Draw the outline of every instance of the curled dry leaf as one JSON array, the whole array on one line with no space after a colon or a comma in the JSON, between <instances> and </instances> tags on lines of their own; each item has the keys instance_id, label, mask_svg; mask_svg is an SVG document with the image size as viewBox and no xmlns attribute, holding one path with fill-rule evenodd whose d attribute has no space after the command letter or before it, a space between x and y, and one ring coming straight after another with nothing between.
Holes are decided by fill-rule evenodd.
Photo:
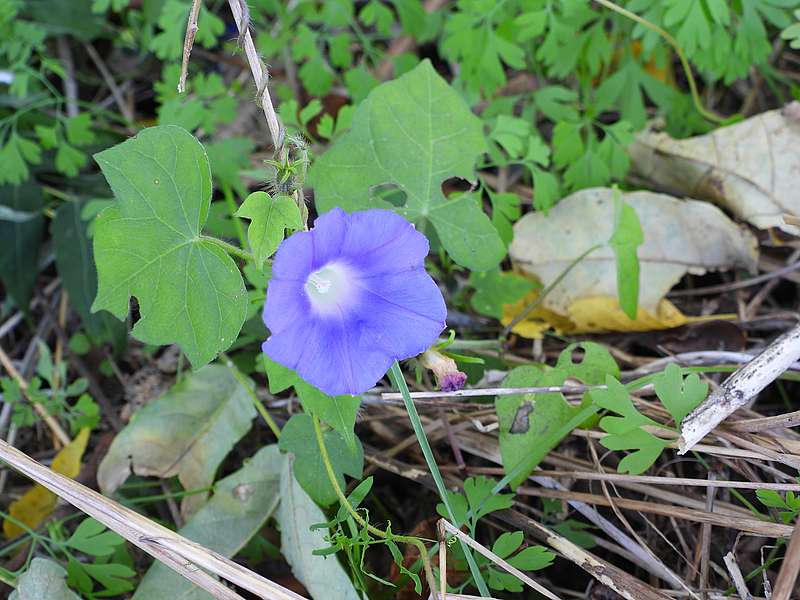
<instances>
[{"instance_id":1,"label":"curled dry leaf","mask_svg":"<svg viewBox=\"0 0 800 600\"><path fill-rule=\"evenodd\" d=\"M637 252L641 267L640 280L639 312L635 321L629 319L618 306L615 256L607 242L612 236L614 224L614 189L594 188L580 191L565 198L546 215L539 212L526 214L514 227L514 240L508 250L516 268L539 280L546 286L551 284L583 253L595 245L602 245L577 264L545 298L538 313L539 323L523 321L514 331L534 337L548 325L570 332L611 330L628 331L673 327L685 323L687 319L663 297L686 273L698 274L737 267L754 271L757 264L757 248L754 236L734 223L712 204L691 200L680 200L667 195L641 191L623 194L625 202L637 212L644 234L644 242ZM504 322L523 309L524 300L506 312Z\"/></svg>"},{"instance_id":2,"label":"curled dry leaf","mask_svg":"<svg viewBox=\"0 0 800 600\"><path fill-rule=\"evenodd\" d=\"M777 227L796 235L800 230L783 222L783 214L800 215L800 196L797 189L797 180L800 169L800 103L793 102L781 110L769 111L732 125L715 130L708 134L681 140L674 139L664 133L648 130L641 132L629 149L634 172L649 182L672 193L713 201L740 218L761 229Z\"/></svg>"}]
</instances>

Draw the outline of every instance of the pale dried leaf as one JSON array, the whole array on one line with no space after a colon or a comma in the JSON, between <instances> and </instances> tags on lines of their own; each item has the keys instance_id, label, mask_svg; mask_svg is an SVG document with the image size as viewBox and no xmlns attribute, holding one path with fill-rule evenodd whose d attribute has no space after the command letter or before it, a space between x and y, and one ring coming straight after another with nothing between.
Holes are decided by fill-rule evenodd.
<instances>
[{"instance_id":1,"label":"pale dried leaf","mask_svg":"<svg viewBox=\"0 0 800 600\"><path fill-rule=\"evenodd\" d=\"M543 302L544 307L563 315L570 315L572 304L581 299L595 297L617 297L616 267L614 254L607 244L614 227L614 191L606 188L594 188L580 191L565 198L546 215L540 212L528 213L514 225L514 237L509 253L517 268L537 278L546 286L555 281L577 257L594 245L604 245L581 261L548 295ZM623 194L624 200L636 210L644 232L645 241L638 251L641 269L639 306L655 314L663 297L686 273L701 274L707 271L737 267L755 270L757 262L757 247L753 235L739 227L714 206L705 202L677 199L667 195L641 191Z\"/></svg>"},{"instance_id":2,"label":"pale dried leaf","mask_svg":"<svg viewBox=\"0 0 800 600\"><path fill-rule=\"evenodd\" d=\"M296 481L292 471L292 455L287 455L281 476L281 499L276 515L276 519L281 530L281 551L287 562L291 565L293 574L306 588L313 600L359 600L360 596L335 556L318 556L311 553L315 550L322 549L330 546L324 539L328 532L322 529L310 530L310 526L328 521L326 516Z\"/></svg>"},{"instance_id":3,"label":"pale dried leaf","mask_svg":"<svg viewBox=\"0 0 800 600\"><path fill-rule=\"evenodd\" d=\"M647 130L640 133L629 149L634 173L663 189L674 193L713 201L740 218L761 229L777 227L792 233L800 231L797 227L784 224L782 217L784 213L800 215L800 195L796 179L800 170L800 120L796 115L800 104L794 102L781 110L769 111L704 135L677 141L666 134Z\"/></svg>"},{"instance_id":4,"label":"pale dried leaf","mask_svg":"<svg viewBox=\"0 0 800 600\"><path fill-rule=\"evenodd\" d=\"M33 559L27 571L19 577L17 589L9 595L8 600L79 600L79 596L68 588L66 582L66 571L57 563L50 559L38 558Z\"/></svg>"},{"instance_id":5,"label":"pale dried leaf","mask_svg":"<svg viewBox=\"0 0 800 600\"><path fill-rule=\"evenodd\" d=\"M213 497L197 512L178 533L228 558L236 554L273 514L279 502L279 489L282 467L287 458L279 452L276 444L261 449L239 470L216 483ZM210 600L214 597L178 574L162 563L156 562L149 568L132 599L168 598L172 600Z\"/></svg>"},{"instance_id":6,"label":"pale dried leaf","mask_svg":"<svg viewBox=\"0 0 800 600\"><path fill-rule=\"evenodd\" d=\"M118 434L98 470L98 482L103 493L111 495L133 473L142 476L155 476L166 478L177 475L185 490L211 486L217 468L233 446L250 428L255 410L247 392L226 366L210 365L186 376L167 393L139 410L128 425ZM185 516L197 509L204 499L204 494L185 496L182 507Z\"/></svg>"}]
</instances>

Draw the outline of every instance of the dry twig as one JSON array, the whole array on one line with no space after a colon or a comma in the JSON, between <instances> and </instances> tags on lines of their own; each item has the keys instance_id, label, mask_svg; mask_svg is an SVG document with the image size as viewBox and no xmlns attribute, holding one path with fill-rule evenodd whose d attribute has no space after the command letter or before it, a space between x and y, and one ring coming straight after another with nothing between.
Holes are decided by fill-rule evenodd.
<instances>
[{"instance_id":1,"label":"dry twig","mask_svg":"<svg viewBox=\"0 0 800 600\"><path fill-rule=\"evenodd\" d=\"M302 596L248 570L234 562L181 536L176 533L105 497L97 492L45 467L9 444L0 439L0 459L103 524L220 600L244 600L241 596L228 588L209 574L213 573L267 600L304 600Z\"/></svg>"},{"instance_id":2,"label":"dry twig","mask_svg":"<svg viewBox=\"0 0 800 600\"><path fill-rule=\"evenodd\" d=\"M184 42L181 69L179 81L177 88L178 93L184 93L186 88L186 84L188 73L188 68L189 60L198 28L198 18L200 9L202 4L202 0L193 0L190 8Z\"/></svg>"},{"instance_id":3,"label":"dry twig","mask_svg":"<svg viewBox=\"0 0 800 600\"><path fill-rule=\"evenodd\" d=\"M28 392L28 384L17 370L4 350L0 346L0 363L17 383L25 396L31 403L34 409L43 420L60 443L66 446L71 440L69 436L54 417L52 417L40 403L34 401L30 396Z\"/></svg>"},{"instance_id":4,"label":"dry twig","mask_svg":"<svg viewBox=\"0 0 800 600\"><path fill-rule=\"evenodd\" d=\"M800 358L800 326L797 326L776 340L754 359L738 370L724 382L720 389L713 391L705 401L685 418L681 426L681 436L679 440L679 454L684 454L692 448L728 416L743 406L787 369L793 363Z\"/></svg>"}]
</instances>

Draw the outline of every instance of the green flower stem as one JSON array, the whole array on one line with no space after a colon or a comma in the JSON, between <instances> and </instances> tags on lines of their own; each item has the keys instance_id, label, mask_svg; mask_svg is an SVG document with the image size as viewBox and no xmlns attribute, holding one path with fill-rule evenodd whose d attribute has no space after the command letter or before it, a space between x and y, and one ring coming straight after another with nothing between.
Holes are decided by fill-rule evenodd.
<instances>
[{"instance_id":1,"label":"green flower stem","mask_svg":"<svg viewBox=\"0 0 800 600\"><path fill-rule=\"evenodd\" d=\"M204 241L210 242L215 244L224 250L224 251L233 256L241 259L247 262L256 262L250 253L245 251L240 248L214 237L203 235L199 237Z\"/></svg>"},{"instance_id":2,"label":"green flower stem","mask_svg":"<svg viewBox=\"0 0 800 600\"><path fill-rule=\"evenodd\" d=\"M723 123L725 119L705 108L700 98L695 79L690 65L683 51L677 42L667 31L644 18L616 4L610 0L594 0L599 4L625 17L634 21L653 31L663 38L675 51L680 61L689 86L693 102L697 110L702 116L710 121L717 123Z\"/></svg>"},{"instance_id":3,"label":"green flower stem","mask_svg":"<svg viewBox=\"0 0 800 600\"><path fill-rule=\"evenodd\" d=\"M360 526L366 528L369 533L381 539L388 539L389 535L385 532L370 524L351 505L338 483L325 443L319 419L316 415L312 415L316 438L319 448L321 457L329 480L338 498L341 505ZM434 577L428 552L421 540L416 537L392 534L391 539L415 546L418 550L423 563L426 577L431 590L436 590L436 581Z\"/></svg>"},{"instance_id":4,"label":"green flower stem","mask_svg":"<svg viewBox=\"0 0 800 600\"><path fill-rule=\"evenodd\" d=\"M440 472L416 408L410 394L398 362L394 361L389 373L393 383L399 390L402 395L404 404L419 444L439 494L448 514L448 519L457 527L462 524L456 519L448 497L448 492ZM482 596L489 597L490 593L471 551L463 541L459 540L465 557L468 563L473 578Z\"/></svg>"},{"instance_id":5,"label":"green flower stem","mask_svg":"<svg viewBox=\"0 0 800 600\"><path fill-rule=\"evenodd\" d=\"M276 438L280 439L281 430L257 396L251 386L248 380L238 369L228 356L223 353L221 357L226 365L237 380L247 392L256 409L262 417Z\"/></svg>"}]
</instances>

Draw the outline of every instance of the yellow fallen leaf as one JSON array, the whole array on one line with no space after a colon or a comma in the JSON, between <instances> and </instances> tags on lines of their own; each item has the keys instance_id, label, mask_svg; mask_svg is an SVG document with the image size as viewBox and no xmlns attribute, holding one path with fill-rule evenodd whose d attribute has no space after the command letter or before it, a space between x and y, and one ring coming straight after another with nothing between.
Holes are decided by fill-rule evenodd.
<instances>
[{"instance_id":1,"label":"yellow fallen leaf","mask_svg":"<svg viewBox=\"0 0 800 600\"><path fill-rule=\"evenodd\" d=\"M565 317L540 305L511 329L513 332L530 339L541 339L546 331L552 328L561 333L572 331L573 325L571 321ZM508 304L503 307L503 313L502 324L507 326L519 314L539 297L541 289L534 289L529 292L520 300L512 304Z\"/></svg>"},{"instance_id":2,"label":"yellow fallen leaf","mask_svg":"<svg viewBox=\"0 0 800 600\"><path fill-rule=\"evenodd\" d=\"M36 484L21 497L9 506L8 512L15 520L23 523L32 529L37 527L43 520L53 512L57 503L57 496L41 485ZM89 439L90 428L83 428L73 441L58 452L52 461L51 470L74 479L80 473L81 461ZM24 533L24 529L9 519L5 519L3 523L3 531L6 538L12 539Z\"/></svg>"},{"instance_id":3,"label":"yellow fallen leaf","mask_svg":"<svg viewBox=\"0 0 800 600\"><path fill-rule=\"evenodd\" d=\"M639 306L636 320L630 320L621 309L617 298L606 296L595 296L575 300L569 307L567 316L540 306L512 329L514 333L530 339L540 339L548 329L553 329L560 334L592 333L608 331L627 332L649 331L677 327L696 320L685 315L670 302L664 299L659 302L654 313ZM505 306L502 324L507 325L538 296L538 290L534 290L519 302Z\"/></svg>"},{"instance_id":4,"label":"yellow fallen leaf","mask_svg":"<svg viewBox=\"0 0 800 600\"><path fill-rule=\"evenodd\" d=\"M597 296L578 299L570 305L568 317L574 325L573 333L592 333L605 331L636 332L666 329L680 326L688 323L689 319L680 310L667 300L663 299L656 305L655 313L649 311L640 306L635 320L631 320L621 309L617 298L605 296Z\"/></svg>"}]
</instances>

